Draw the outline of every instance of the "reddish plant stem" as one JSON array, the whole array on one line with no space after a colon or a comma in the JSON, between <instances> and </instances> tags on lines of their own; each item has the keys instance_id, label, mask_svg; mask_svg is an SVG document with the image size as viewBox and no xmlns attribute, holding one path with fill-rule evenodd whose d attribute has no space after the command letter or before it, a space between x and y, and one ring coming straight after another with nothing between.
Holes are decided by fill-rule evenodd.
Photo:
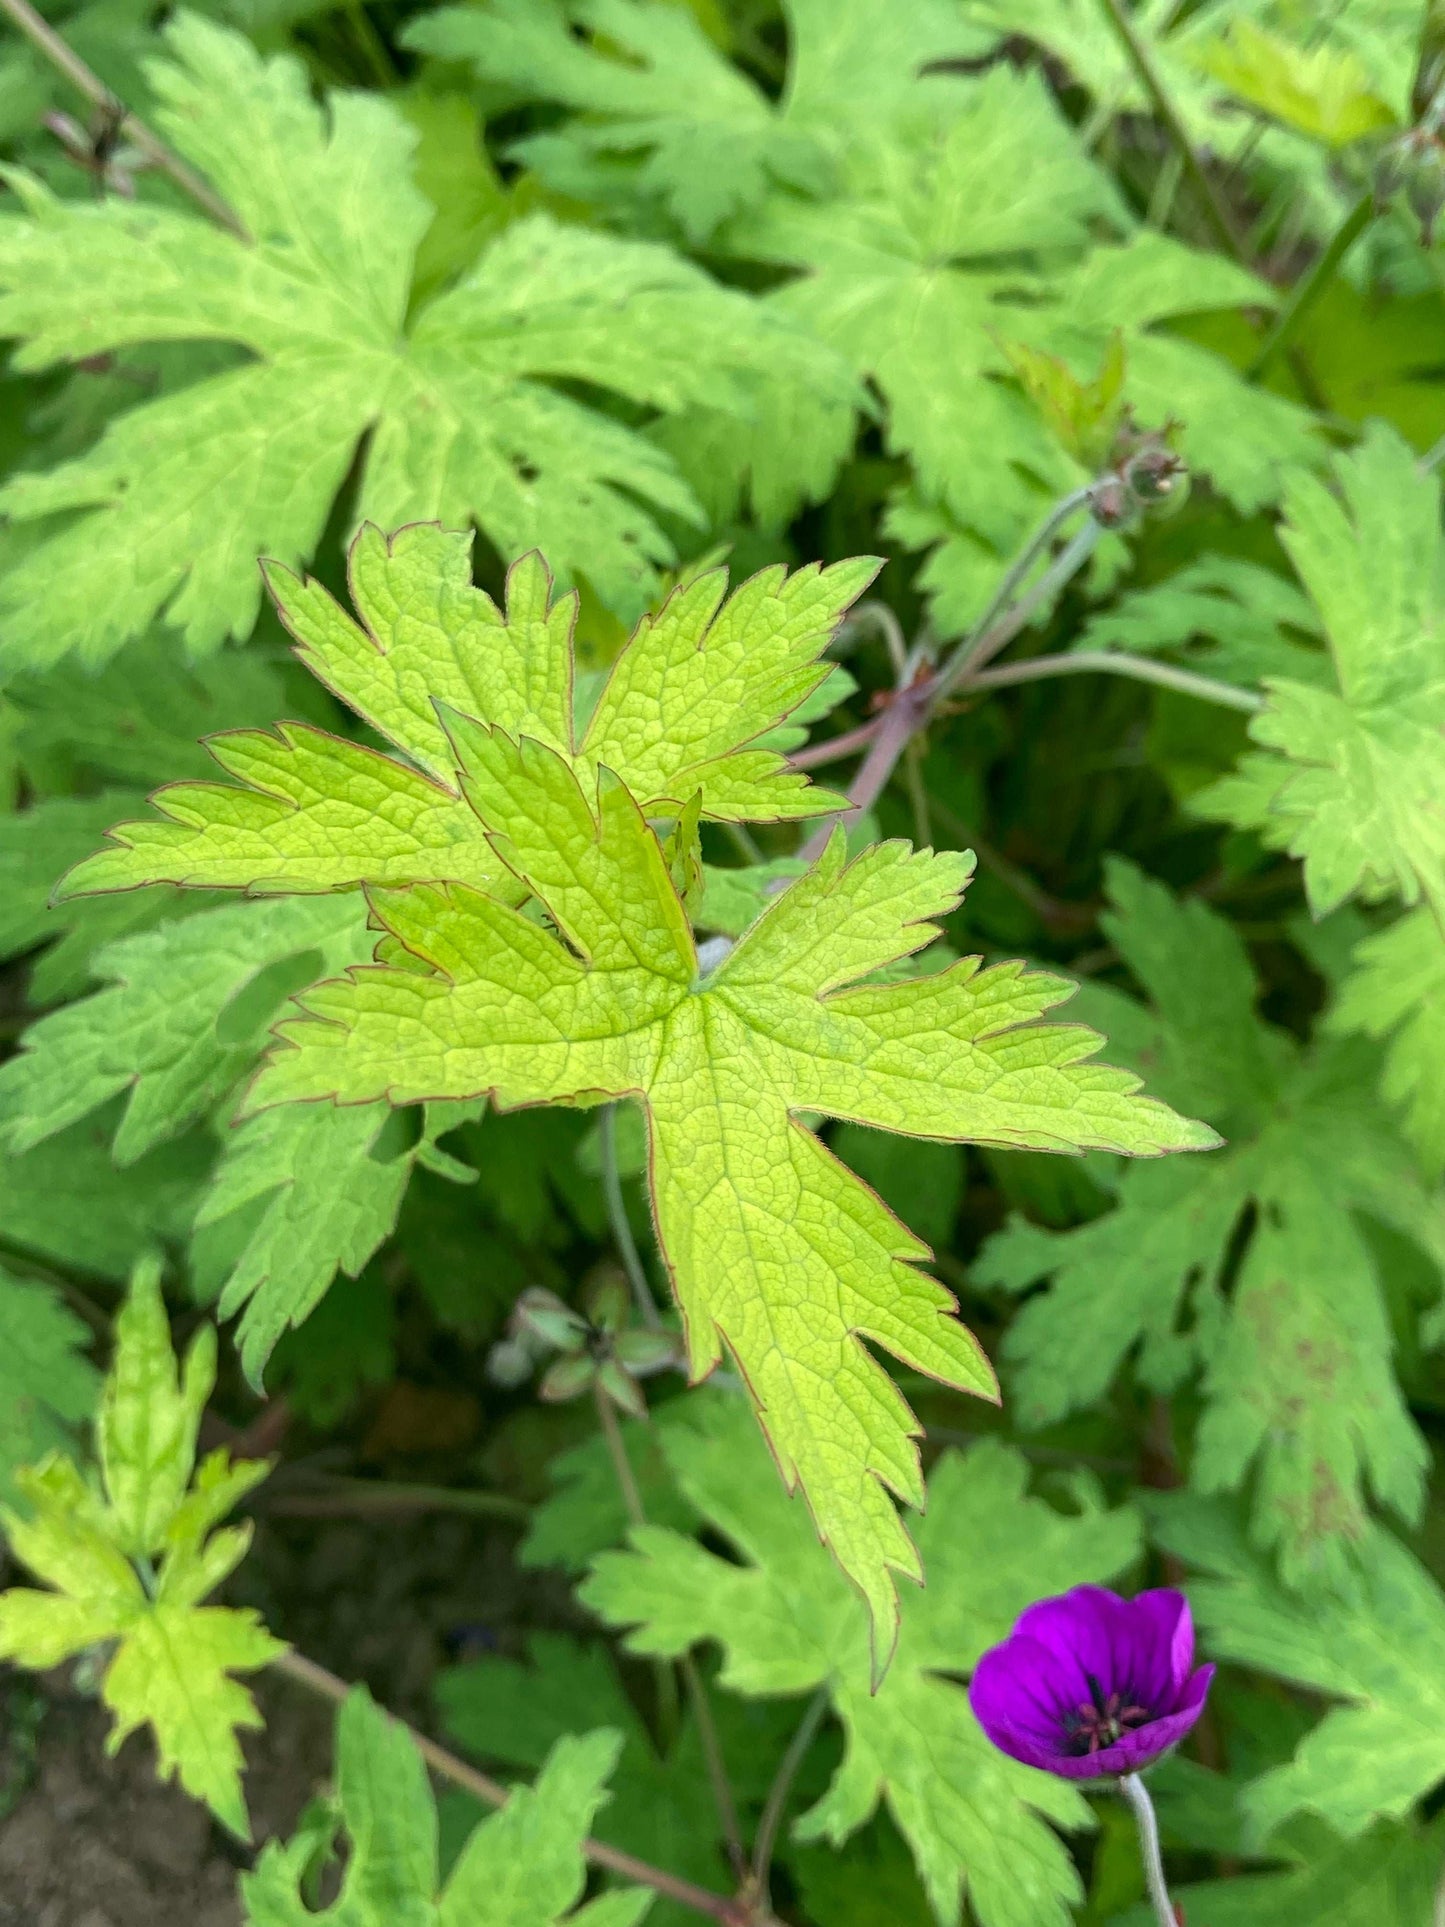
<instances>
[{"instance_id":1,"label":"reddish plant stem","mask_svg":"<svg viewBox=\"0 0 1445 1927\"><path fill-rule=\"evenodd\" d=\"M726 1927L751 1927L750 1914L743 1904L695 1885L620 1850L590 1838L583 1843L582 1853L594 1864L651 1889ZM501 1807L508 1802L510 1790L409 1726L407 1730L425 1761L437 1774L490 1806ZM272 1663L277 1670L306 1689L339 1705L344 1702L352 1689L346 1681L300 1654L289 1650Z\"/></svg>"},{"instance_id":2,"label":"reddish plant stem","mask_svg":"<svg viewBox=\"0 0 1445 1927\"><path fill-rule=\"evenodd\" d=\"M788 760L792 768L803 770L821 766L833 761L840 760L868 747L880 732L883 718L879 716L840 735L808 746L790 754Z\"/></svg>"},{"instance_id":3,"label":"reddish plant stem","mask_svg":"<svg viewBox=\"0 0 1445 1927\"><path fill-rule=\"evenodd\" d=\"M907 744L927 719L932 680L917 683L897 693L883 717L866 755L848 790L849 809L837 817L824 818L799 849L797 856L805 863L814 862L822 853L836 824L851 825L881 794Z\"/></svg>"}]
</instances>

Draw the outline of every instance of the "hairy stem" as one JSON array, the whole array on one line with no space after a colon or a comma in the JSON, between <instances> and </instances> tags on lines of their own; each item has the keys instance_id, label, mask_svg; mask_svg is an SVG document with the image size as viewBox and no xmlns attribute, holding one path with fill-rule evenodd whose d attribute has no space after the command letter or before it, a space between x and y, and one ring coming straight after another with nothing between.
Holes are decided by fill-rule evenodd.
<instances>
[{"instance_id":1,"label":"hairy stem","mask_svg":"<svg viewBox=\"0 0 1445 1927\"><path fill-rule=\"evenodd\" d=\"M1016 594L1040 558L1046 554L1056 534L1078 510L1092 506L1094 487L1090 483L1065 495L1057 503L1002 578L992 598L938 679L942 695L994 656L1017 629L1011 629L999 640L996 624L1010 610Z\"/></svg>"},{"instance_id":2,"label":"hairy stem","mask_svg":"<svg viewBox=\"0 0 1445 1927\"><path fill-rule=\"evenodd\" d=\"M582 1853L594 1864L651 1889L726 1927L749 1927L748 1913L737 1901L697 1886L597 1840L589 1839L583 1843ZM414 1728L401 1721L429 1767L441 1777L490 1806L502 1807L510 1797L509 1789L434 1742ZM341 1705L352 1690L345 1680L295 1651L289 1650L272 1662L273 1668L313 1693Z\"/></svg>"},{"instance_id":3,"label":"hairy stem","mask_svg":"<svg viewBox=\"0 0 1445 1927\"><path fill-rule=\"evenodd\" d=\"M759 864L766 860L764 853L744 824L725 822L720 826L732 842L747 864Z\"/></svg>"},{"instance_id":4,"label":"hairy stem","mask_svg":"<svg viewBox=\"0 0 1445 1927\"><path fill-rule=\"evenodd\" d=\"M960 644L939 674L930 676L918 647L908 656L889 705L871 733L867 753L848 790L849 809L839 817L822 818L796 853L809 864L820 856L836 823L852 824L882 793L899 761L941 702L955 689L973 687L979 670L1023 628L1036 609L1073 577L1092 552L1103 530L1092 514L1055 559L1022 594L1014 595L1064 522L1093 500L1093 484L1064 496L1005 575L974 630Z\"/></svg>"},{"instance_id":5,"label":"hairy stem","mask_svg":"<svg viewBox=\"0 0 1445 1927\"><path fill-rule=\"evenodd\" d=\"M679 1664L704 1755L720 1827L734 1870L741 1874L747 1863L738 1818L736 1804L718 1736L706 1684L690 1653L682 1655ZM645 1525L646 1517L639 1489L625 1447L616 1411L599 1382L594 1379L593 1388L600 1429L612 1462L627 1513L633 1526Z\"/></svg>"},{"instance_id":6,"label":"hairy stem","mask_svg":"<svg viewBox=\"0 0 1445 1927\"><path fill-rule=\"evenodd\" d=\"M826 1688L820 1688L809 1703L780 1762L767 1796L756 1836L752 1864L752 1878L755 1892L764 1909L770 1905L769 1882L773 1853L780 1825L798 1772L815 1738L829 1707L830 1699Z\"/></svg>"},{"instance_id":7,"label":"hairy stem","mask_svg":"<svg viewBox=\"0 0 1445 1927\"><path fill-rule=\"evenodd\" d=\"M1246 379L1256 381L1264 375L1280 353L1291 344L1303 320L1330 282L1343 261L1373 219L1376 209L1373 191L1367 190L1357 201L1310 270L1299 281L1280 311L1273 327L1246 372Z\"/></svg>"},{"instance_id":8,"label":"hairy stem","mask_svg":"<svg viewBox=\"0 0 1445 1927\"><path fill-rule=\"evenodd\" d=\"M1034 614L1064 588L1090 558L1104 529L1092 518L1075 533L1050 566L978 638L964 657L961 651L946 665L930 693L931 707L937 707L953 690L973 687L983 669L1023 629Z\"/></svg>"},{"instance_id":9,"label":"hairy stem","mask_svg":"<svg viewBox=\"0 0 1445 1927\"><path fill-rule=\"evenodd\" d=\"M611 1229L640 1315L645 1323L653 1329L660 1328L661 1318L631 1228L625 1207L617 1158L616 1125L619 1105L614 1101L604 1107L600 1122L600 1140L603 1187Z\"/></svg>"},{"instance_id":10,"label":"hairy stem","mask_svg":"<svg viewBox=\"0 0 1445 1927\"><path fill-rule=\"evenodd\" d=\"M887 784L898 761L916 731L924 725L929 708L927 686L919 684L912 689L898 692L883 716L866 755L848 790L849 809L841 815L821 819L796 853L803 862L812 863L822 854L836 823L851 824L875 801Z\"/></svg>"},{"instance_id":11,"label":"hairy stem","mask_svg":"<svg viewBox=\"0 0 1445 1927\"><path fill-rule=\"evenodd\" d=\"M1116 651L1080 651L1039 657L986 670L969 680L969 690L996 688L1077 673L1110 673L1168 688L1247 713L1256 713L1264 707L1264 698L1253 692L1146 657L1137 657Z\"/></svg>"},{"instance_id":12,"label":"hairy stem","mask_svg":"<svg viewBox=\"0 0 1445 1927\"><path fill-rule=\"evenodd\" d=\"M1180 157L1200 196L1209 224L1227 251L1245 267L1250 265L1245 247L1226 204L1209 175L1164 84L1148 47L1139 35L1122 0L1100 0L1139 79L1179 151Z\"/></svg>"},{"instance_id":13,"label":"hairy stem","mask_svg":"<svg viewBox=\"0 0 1445 1927\"><path fill-rule=\"evenodd\" d=\"M848 631L870 628L875 629L881 637L888 652L895 678L903 678L908 651L901 626L896 615L888 605L878 600L869 600L858 605L850 612L845 626Z\"/></svg>"},{"instance_id":14,"label":"hairy stem","mask_svg":"<svg viewBox=\"0 0 1445 1927\"><path fill-rule=\"evenodd\" d=\"M117 130L153 166L168 175L206 214L243 240L250 238L239 217L182 158L173 152L144 122L123 106L87 64L27 0L0 0L0 10L47 60L96 108L118 115Z\"/></svg>"},{"instance_id":15,"label":"hairy stem","mask_svg":"<svg viewBox=\"0 0 1445 1927\"><path fill-rule=\"evenodd\" d=\"M1133 1811L1138 1829L1149 1897L1161 1927L1178 1927L1178 1918L1167 1890L1156 1815L1151 1798L1142 1780L1136 1773L1120 1777L1119 1788Z\"/></svg>"},{"instance_id":16,"label":"hairy stem","mask_svg":"<svg viewBox=\"0 0 1445 1927\"><path fill-rule=\"evenodd\" d=\"M915 735L905 747L903 762L905 782L908 790L913 819L914 843L919 849L933 846L933 836L930 803L923 771L923 755L921 739Z\"/></svg>"},{"instance_id":17,"label":"hairy stem","mask_svg":"<svg viewBox=\"0 0 1445 1927\"><path fill-rule=\"evenodd\" d=\"M793 769L805 770L843 759L861 750L866 750L878 733L881 726L881 716L830 739L806 746L790 754L788 760ZM1445 452L1445 441L1440 445Z\"/></svg>"}]
</instances>

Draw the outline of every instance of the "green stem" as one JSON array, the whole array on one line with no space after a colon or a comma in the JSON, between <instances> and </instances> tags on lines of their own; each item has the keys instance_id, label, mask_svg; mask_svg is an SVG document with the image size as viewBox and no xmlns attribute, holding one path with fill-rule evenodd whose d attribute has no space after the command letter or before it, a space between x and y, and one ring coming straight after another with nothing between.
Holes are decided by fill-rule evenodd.
<instances>
[{"instance_id":1,"label":"green stem","mask_svg":"<svg viewBox=\"0 0 1445 1927\"><path fill-rule=\"evenodd\" d=\"M690 1653L684 1653L679 1663L704 1755L721 1831L735 1870L741 1873L746 1864L736 1805L720 1744L706 1685ZM592 1386L599 1425L632 1526L646 1525L645 1508L626 1449L615 1409L596 1378Z\"/></svg>"},{"instance_id":2,"label":"green stem","mask_svg":"<svg viewBox=\"0 0 1445 1927\"><path fill-rule=\"evenodd\" d=\"M806 864L818 860L836 823L850 824L879 797L911 742L954 688L975 686L978 669L1007 645L1043 603L1056 594L1089 558L1103 530L1092 514L1048 568L1020 595L1014 595L1065 520L1093 501L1093 484L1071 492L1058 503L1004 577L975 629L962 641L936 678L899 683L848 791L849 809L840 816L821 819L795 854Z\"/></svg>"},{"instance_id":3,"label":"green stem","mask_svg":"<svg viewBox=\"0 0 1445 1927\"><path fill-rule=\"evenodd\" d=\"M968 682L969 691L1014 685L1063 675L1098 672L1110 673L1168 688L1247 713L1256 713L1264 707L1264 699L1255 693L1145 657L1136 657L1116 651L1078 651L1067 654L1039 657L983 671Z\"/></svg>"},{"instance_id":4,"label":"green stem","mask_svg":"<svg viewBox=\"0 0 1445 1927\"><path fill-rule=\"evenodd\" d=\"M917 848L931 848L934 842L929 799L923 772L922 744L917 736L906 745L903 761L904 779L908 790L913 819L914 841Z\"/></svg>"},{"instance_id":5,"label":"green stem","mask_svg":"<svg viewBox=\"0 0 1445 1927\"><path fill-rule=\"evenodd\" d=\"M345 11L353 35L359 46L374 81L384 91L396 85L399 77L382 41L366 10L362 0L347 0Z\"/></svg>"},{"instance_id":6,"label":"green stem","mask_svg":"<svg viewBox=\"0 0 1445 1927\"><path fill-rule=\"evenodd\" d=\"M1156 1815L1149 1793L1137 1773L1120 1777L1119 1788L1133 1811L1138 1829L1149 1896L1161 1927L1178 1927L1178 1919L1168 1893L1164 1870Z\"/></svg>"},{"instance_id":7,"label":"green stem","mask_svg":"<svg viewBox=\"0 0 1445 1927\"><path fill-rule=\"evenodd\" d=\"M934 689L942 695L990 659L1004 643L997 641L995 625L1010 612L1015 595L1039 559L1046 553L1059 530L1080 509L1092 506L1094 485L1089 484L1068 493L1060 499L1000 581L996 591L971 630L941 672ZM1018 631L1011 629L1004 642Z\"/></svg>"},{"instance_id":8,"label":"green stem","mask_svg":"<svg viewBox=\"0 0 1445 1927\"><path fill-rule=\"evenodd\" d=\"M774 1776L759 1823L752 1864L752 1878L755 1893L764 1908L770 1907L769 1884L773 1853L780 1825L795 1779L829 1708L831 1698L824 1686L816 1692L805 1711Z\"/></svg>"},{"instance_id":9,"label":"green stem","mask_svg":"<svg viewBox=\"0 0 1445 1927\"><path fill-rule=\"evenodd\" d=\"M759 864L767 861L764 852L744 825L738 823L724 822L721 826L747 864Z\"/></svg>"},{"instance_id":10,"label":"green stem","mask_svg":"<svg viewBox=\"0 0 1445 1927\"><path fill-rule=\"evenodd\" d=\"M339 1477L317 1480L317 1490L287 1493L284 1488L267 1491L260 1500L261 1509L274 1516L315 1517L417 1511L448 1511L524 1524L530 1517L530 1509L524 1502L508 1495L469 1489Z\"/></svg>"},{"instance_id":11,"label":"green stem","mask_svg":"<svg viewBox=\"0 0 1445 1927\"><path fill-rule=\"evenodd\" d=\"M581 1848L589 1862L645 1886L726 1927L750 1927L749 1915L737 1901L702 1888L599 1841L588 1838ZM477 1770L406 1723L400 1720L425 1761L437 1774L491 1807L505 1806L511 1790ZM346 1681L291 1649L272 1661L273 1668L309 1691L336 1704L343 1704L352 1689Z\"/></svg>"},{"instance_id":12,"label":"green stem","mask_svg":"<svg viewBox=\"0 0 1445 1927\"><path fill-rule=\"evenodd\" d=\"M237 215L186 162L173 152L145 123L121 104L106 85L27 0L0 0L0 10L76 90L103 112L119 114L118 131L152 165L169 176L206 214L244 241L251 238Z\"/></svg>"},{"instance_id":13,"label":"green stem","mask_svg":"<svg viewBox=\"0 0 1445 1927\"><path fill-rule=\"evenodd\" d=\"M616 1147L616 1122L619 1106L615 1101L604 1107L600 1122L600 1146L604 1193L611 1229L641 1317L650 1328L661 1328L661 1318L630 1225L621 1186Z\"/></svg>"},{"instance_id":14,"label":"green stem","mask_svg":"<svg viewBox=\"0 0 1445 1927\"><path fill-rule=\"evenodd\" d=\"M1367 190L1357 201L1307 274L1298 282L1276 319L1274 326L1246 371L1246 380L1257 381L1264 375L1277 357L1293 340L1304 318L1334 277L1341 264L1370 223L1376 211L1373 192Z\"/></svg>"},{"instance_id":15,"label":"green stem","mask_svg":"<svg viewBox=\"0 0 1445 1927\"><path fill-rule=\"evenodd\" d=\"M593 1392L601 1433L608 1452L630 1524L636 1526L646 1525L645 1510L632 1466L626 1451L615 1409L598 1379L593 1377Z\"/></svg>"},{"instance_id":16,"label":"green stem","mask_svg":"<svg viewBox=\"0 0 1445 1927\"><path fill-rule=\"evenodd\" d=\"M1250 266L1247 253L1225 202L1210 178L1155 65L1152 54L1135 29L1134 23L1120 0L1100 0L1139 79L1175 143L1183 163L1199 193L1208 221L1226 250L1245 267Z\"/></svg>"}]
</instances>

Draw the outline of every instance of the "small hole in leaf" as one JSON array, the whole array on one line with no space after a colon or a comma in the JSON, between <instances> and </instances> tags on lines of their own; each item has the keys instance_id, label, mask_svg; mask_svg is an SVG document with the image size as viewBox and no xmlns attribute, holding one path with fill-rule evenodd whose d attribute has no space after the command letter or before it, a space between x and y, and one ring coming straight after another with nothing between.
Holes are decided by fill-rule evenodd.
<instances>
[{"instance_id":1,"label":"small hole in leaf","mask_svg":"<svg viewBox=\"0 0 1445 1927\"><path fill-rule=\"evenodd\" d=\"M382 1165L388 1165L410 1155L421 1139L424 1121L422 1106L410 1105L393 1111L383 1125L369 1154L372 1161Z\"/></svg>"},{"instance_id":2,"label":"small hole in leaf","mask_svg":"<svg viewBox=\"0 0 1445 1927\"><path fill-rule=\"evenodd\" d=\"M242 1047L252 1042L274 1019L281 1006L294 995L317 981L325 966L321 952L311 949L268 964L240 987L221 1011L216 1021L216 1039L224 1047Z\"/></svg>"}]
</instances>

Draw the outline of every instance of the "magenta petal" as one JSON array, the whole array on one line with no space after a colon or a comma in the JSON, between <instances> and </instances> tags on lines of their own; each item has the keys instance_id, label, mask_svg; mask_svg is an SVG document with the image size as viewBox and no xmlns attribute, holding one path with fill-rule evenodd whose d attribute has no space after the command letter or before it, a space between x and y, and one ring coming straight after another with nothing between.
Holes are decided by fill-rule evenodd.
<instances>
[{"instance_id":1,"label":"magenta petal","mask_svg":"<svg viewBox=\"0 0 1445 1927\"><path fill-rule=\"evenodd\" d=\"M1136 1678L1139 1687L1153 1705L1160 1706L1181 1693L1189 1680L1194 1662L1195 1640L1191 1609L1185 1595L1170 1587L1141 1593L1129 1604L1138 1628L1139 1655L1147 1671Z\"/></svg>"},{"instance_id":2,"label":"magenta petal","mask_svg":"<svg viewBox=\"0 0 1445 1927\"><path fill-rule=\"evenodd\" d=\"M1017 1635L983 1655L976 1667L969 1687L970 1706L984 1731L999 1749L1018 1759L1026 1757L1021 1748L1050 1754L1057 1749L1063 1714L1069 1708L1050 1694L1044 1671L1052 1656L1026 1639Z\"/></svg>"},{"instance_id":3,"label":"magenta petal","mask_svg":"<svg viewBox=\"0 0 1445 1927\"><path fill-rule=\"evenodd\" d=\"M1194 1630L1188 1602L1175 1588L1154 1589L1129 1601L1103 1587L1084 1586L1026 1609L1009 1638L979 1659L970 1688L970 1702L982 1728L998 1749L1020 1762L1075 1780L1110 1778L1137 1771L1172 1749L1199 1718L1214 1671L1209 1665L1193 1672Z\"/></svg>"}]
</instances>

